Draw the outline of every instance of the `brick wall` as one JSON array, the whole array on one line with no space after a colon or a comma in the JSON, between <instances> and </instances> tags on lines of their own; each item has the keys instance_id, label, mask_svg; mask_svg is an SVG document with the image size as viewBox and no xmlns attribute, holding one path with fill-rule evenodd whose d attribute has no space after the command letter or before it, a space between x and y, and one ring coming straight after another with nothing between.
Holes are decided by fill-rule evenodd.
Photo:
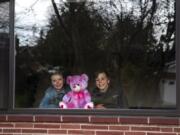
<instances>
[{"instance_id":1,"label":"brick wall","mask_svg":"<svg viewBox=\"0 0 180 135\"><path fill-rule=\"evenodd\" d=\"M115 117L103 116L71 116L63 115L65 116L59 115L0 115L0 135L43 135L47 134L70 135L180 135L180 118L162 117L119 117L113 116Z\"/></svg>"}]
</instances>

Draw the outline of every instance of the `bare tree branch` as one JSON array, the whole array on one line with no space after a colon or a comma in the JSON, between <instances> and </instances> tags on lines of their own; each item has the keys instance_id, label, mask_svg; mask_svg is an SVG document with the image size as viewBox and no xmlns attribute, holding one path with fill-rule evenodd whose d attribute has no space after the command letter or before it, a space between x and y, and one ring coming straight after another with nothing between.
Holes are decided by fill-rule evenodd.
<instances>
[{"instance_id":1,"label":"bare tree branch","mask_svg":"<svg viewBox=\"0 0 180 135\"><path fill-rule=\"evenodd\" d=\"M71 35L68 31L60 15L58 11L58 9L54 0L51 0L52 2L53 7L56 15L57 15L58 20L60 24L64 30L68 38L71 40Z\"/></svg>"},{"instance_id":2,"label":"bare tree branch","mask_svg":"<svg viewBox=\"0 0 180 135\"><path fill-rule=\"evenodd\" d=\"M9 0L1 0L0 3L7 2L11 1Z\"/></svg>"}]
</instances>

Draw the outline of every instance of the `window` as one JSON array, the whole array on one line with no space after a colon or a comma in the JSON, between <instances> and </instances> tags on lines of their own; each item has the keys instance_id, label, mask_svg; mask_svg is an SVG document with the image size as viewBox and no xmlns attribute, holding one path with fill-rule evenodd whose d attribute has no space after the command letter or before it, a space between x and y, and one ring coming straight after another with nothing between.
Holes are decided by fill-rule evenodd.
<instances>
[{"instance_id":1,"label":"window","mask_svg":"<svg viewBox=\"0 0 180 135\"><path fill-rule=\"evenodd\" d=\"M96 81L94 74L97 70L102 69L106 70L110 73L111 81L116 89L123 90L128 102L128 105L119 109L119 107L111 107L105 110L105 114L112 109L117 112L128 108L128 113L137 108L137 112L146 109L160 111L166 110L176 112L179 107L179 98L176 89L176 81L179 78L176 66L178 67L178 48L176 45L180 42L174 38L178 36L179 28L176 24L176 13L178 14L179 7L175 13L175 5L179 6L175 0L171 1L130 1L125 2L113 1L103 1L73 2L41 1L31 0L25 3L20 0L16 0L15 3L15 28L16 56L15 73L14 109L31 108L38 108L40 101L43 96L45 91L50 84L49 74L52 70L57 69L62 70L66 78L69 75L86 73L89 76L88 89L92 93ZM168 84L169 80L175 82L172 86ZM45 8L39 8L43 4ZM171 96L168 95L170 89ZM89 113L92 111L86 111Z\"/></svg>"},{"instance_id":2,"label":"window","mask_svg":"<svg viewBox=\"0 0 180 135\"><path fill-rule=\"evenodd\" d=\"M127 96L128 104L128 108L174 108L176 105L176 93L173 98L174 102L170 105L164 103L161 93L168 86L160 83L162 79L167 79L164 74L171 74L172 79L176 80L175 45L175 1L168 2L163 0L158 2L152 1L129 1L128 3L115 1L110 4L110 1L102 2L62 2L58 3L47 1L38 1L32 0L28 2L24 3L20 0L16 0L16 17L15 25L18 43L16 45L17 50L16 61L16 72L15 107L38 107L40 100L49 84L48 72L57 67L67 75L85 73L90 77L88 89L93 89L95 80L93 73L100 69L108 70L114 82L121 88ZM103 100L110 100L107 96ZM38 8L43 4L44 8ZM177 93L174 86L174 92ZM113 92L112 90L109 94Z\"/></svg>"}]
</instances>

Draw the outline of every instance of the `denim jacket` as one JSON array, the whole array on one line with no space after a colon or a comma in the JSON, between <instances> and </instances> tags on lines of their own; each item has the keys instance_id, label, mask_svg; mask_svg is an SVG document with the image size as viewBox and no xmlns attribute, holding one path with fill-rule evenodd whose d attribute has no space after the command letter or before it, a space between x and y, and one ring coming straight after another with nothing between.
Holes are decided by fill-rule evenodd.
<instances>
[{"instance_id":1,"label":"denim jacket","mask_svg":"<svg viewBox=\"0 0 180 135\"><path fill-rule=\"evenodd\" d=\"M45 94L43 98L40 103L39 108L59 108L59 102L62 101L63 96L67 93L66 89L64 88L63 88L59 91L58 91L53 87L52 86L48 88L45 92Z\"/></svg>"}]
</instances>

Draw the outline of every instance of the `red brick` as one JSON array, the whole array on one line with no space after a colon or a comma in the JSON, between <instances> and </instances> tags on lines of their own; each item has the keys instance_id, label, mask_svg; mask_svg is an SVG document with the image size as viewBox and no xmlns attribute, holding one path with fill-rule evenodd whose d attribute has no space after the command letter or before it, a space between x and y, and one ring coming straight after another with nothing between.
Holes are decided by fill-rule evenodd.
<instances>
[{"instance_id":1,"label":"red brick","mask_svg":"<svg viewBox=\"0 0 180 135\"><path fill-rule=\"evenodd\" d=\"M146 135L146 133L144 132L126 132L125 135Z\"/></svg>"},{"instance_id":2,"label":"red brick","mask_svg":"<svg viewBox=\"0 0 180 135\"><path fill-rule=\"evenodd\" d=\"M68 134L83 134L83 131L81 130L68 130Z\"/></svg>"},{"instance_id":3,"label":"red brick","mask_svg":"<svg viewBox=\"0 0 180 135\"><path fill-rule=\"evenodd\" d=\"M67 130L48 130L48 134L67 134Z\"/></svg>"},{"instance_id":4,"label":"red brick","mask_svg":"<svg viewBox=\"0 0 180 135\"><path fill-rule=\"evenodd\" d=\"M121 120L119 120L121 124L148 124L148 119L143 117L123 117L119 118Z\"/></svg>"},{"instance_id":5,"label":"red brick","mask_svg":"<svg viewBox=\"0 0 180 135\"><path fill-rule=\"evenodd\" d=\"M109 130L129 130L131 128L128 126L109 126Z\"/></svg>"},{"instance_id":6,"label":"red brick","mask_svg":"<svg viewBox=\"0 0 180 135\"><path fill-rule=\"evenodd\" d=\"M21 129L3 129L3 132L6 133L21 133Z\"/></svg>"},{"instance_id":7,"label":"red brick","mask_svg":"<svg viewBox=\"0 0 180 135\"><path fill-rule=\"evenodd\" d=\"M90 122L93 123L104 123L102 124L108 123L112 123L110 124L114 123L118 123L118 118L116 117L103 117L97 116L99 117L93 116L90 118Z\"/></svg>"},{"instance_id":8,"label":"red brick","mask_svg":"<svg viewBox=\"0 0 180 135\"><path fill-rule=\"evenodd\" d=\"M0 123L0 127L14 127L14 125L10 123Z\"/></svg>"},{"instance_id":9,"label":"red brick","mask_svg":"<svg viewBox=\"0 0 180 135\"><path fill-rule=\"evenodd\" d=\"M150 118L149 120L149 124L163 125L178 125L179 124L179 120L175 118Z\"/></svg>"},{"instance_id":10,"label":"red brick","mask_svg":"<svg viewBox=\"0 0 180 135\"><path fill-rule=\"evenodd\" d=\"M62 116L62 122L71 122L82 123L87 122L85 123L89 122L89 117L87 116Z\"/></svg>"},{"instance_id":11,"label":"red brick","mask_svg":"<svg viewBox=\"0 0 180 135\"><path fill-rule=\"evenodd\" d=\"M33 124L29 123L17 123L16 122L15 127L22 128L33 128Z\"/></svg>"},{"instance_id":12,"label":"red brick","mask_svg":"<svg viewBox=\"0 0 180 135\"><path fill-rule=\"evenodd\" d=\"M108 130L108 126L103 125L105 126L101 125L81 125L81 128L84 129L93 129L94 130L99 129Z\"/></svg>"},{"instance_id":13,"label":"red brick","mask_svg":"<svg viewBox=\"0 0 180 135\"><path fill-rule=\"evenodd\" d=\"M12 134L7 134L3 133L1 134L0 132L0 135L14 135ZM17 135L17 134L16 133L16 135Z\"/></svg>"},{"instance_id":14,"label":"red brick","mask_svg":"<svg viewBox=\"0 0 180 135\"><path fill-rule=\"evenodd\" d=\"M96 135L124 135L124 133L123 132L115 131L96 131Z\"/></svg>"},{"instance_id":15,"label":"red brick","mask_svg":"<svg viewBox=\"0 0 180 135\"><path fill-rule=\"evenodd\" d=\"M180 132L180 128L174 128L174 132Z\"/></svg>"},{"instance_id":16,"label":"red brick","mask_svg":"<svg viewBox=\"0 0 180 135\"><path fill-rule=\"evenodd\" d=\"M6 120L6 116L2 115L4 116L0 116L0 122L5 122Z\"/></svg>"},{"instance_id":17,"label":"red brick","mask_svg":"<svg viewBox=\"0 0 180 135\"><path fill-rule=\"evenodd\" d=\"M34 124L34 128L60 128L60 125L50 124Z\"/></svg>"},{"instance_id":18,"label":"red brick","mask_svg":"<svg viewBox=\"0 0 180 135\"><path fill-rule=\"evenodd\" d=\"M82 132L85 134L82 135L95 135L95 131L90 131L86 130Z\"/></svg>"},{"instance_id":19,"label":"red brick","mask_svg":"<svg viewBox=\"0 0 180 135\"><path fill-rule=\"evenodd\" d=\"M80 129L80 124L61 124L61 128L64 129Z\"/></svg>"},{"instance_id":20,"label":"red brick","mask_svg":"<svg viewBox=\"0 0 180 135\"><path fill-rule=\"evenodd\" d=\"M147 135L176 135L176 133L147 133Z\"/></svg>"},{"instance_id":21,"label":"red brick","mask_svg":"<svg viewBox=\"0 0 180 135\"><path fill-rule=\"evenodd\" d=\"M166 128L161 128L161 132L173 132L173 129L171 128L164 127Z\"/></svg>"},{"instance_id":22,"label":"red brick","mask_svg":"<svg viewBox=\"0 0 180 135\"><path fill-rule=\"evenodd\" d=\"M13 122L33 122L33 116L19 115L9 115L8 117L8 121Z\"/></svg>"},{"instance_id":23,"label":"red brick","mask_svg":"<svg viewBox=\"0 0 180 135\"><path fill-rule=\"evenodd\" d=\"M131 130L144 131L160 131L160 128L158 127L131 127Z\"/></svg>"},{"instance_id":24,"label":"red brick","mask_svg":"<svg viewBox=\"0 0 180 135\"><path fill-rule=\"evenodd\" d=\"M74 134L78 135L76 134L89 135L94 135L95 133L95 131L91 131L83 130L68 130L68 134Z\"/></svg>"},{"instance_id":25,"label":"red brick","mask_svg":"<svg viewBox=\"0 0 180 135\"><path fill-rule=\"evenodd\" d=\"M60 116L50 115L42 115L38 116L35 116L35 122L60 122Z\"/></svg>"},{"instance_id":26,"label":"red brick","mask_svg":"<svg viewBox=\"0 0 180 135\"><path fill-rule=\"evenodd\" d=\"M47 130L43 129L22 129L22 133L47 133Z\"/></svg>"}]
</instances>

